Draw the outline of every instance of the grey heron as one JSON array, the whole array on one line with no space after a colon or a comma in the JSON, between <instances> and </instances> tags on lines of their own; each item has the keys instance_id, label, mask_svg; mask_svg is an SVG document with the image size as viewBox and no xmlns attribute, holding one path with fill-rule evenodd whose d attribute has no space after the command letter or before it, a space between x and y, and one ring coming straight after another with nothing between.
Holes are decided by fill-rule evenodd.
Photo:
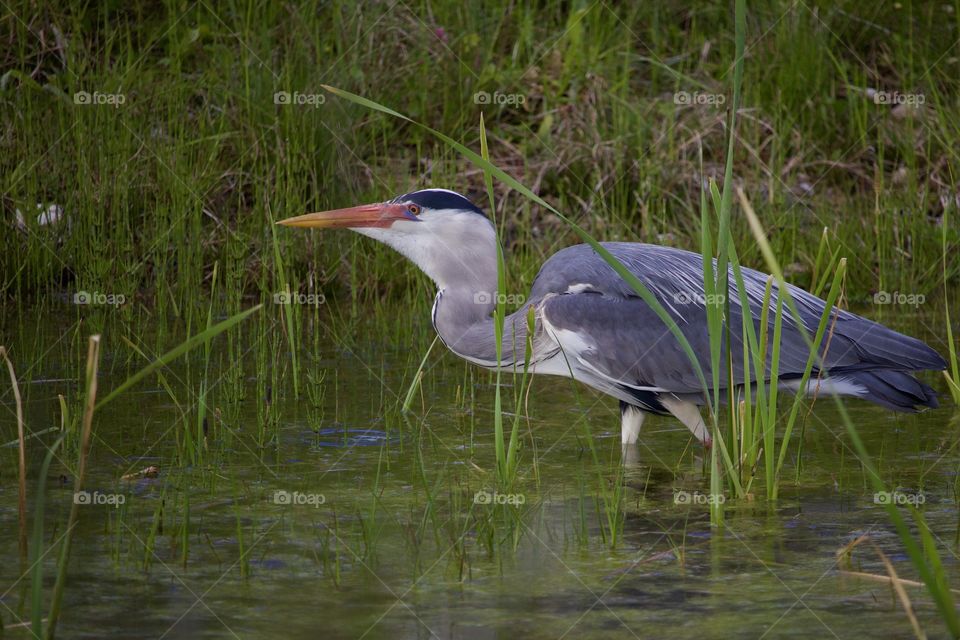
<instances>
[{"instance_id":1,"label":"grey heron","mask_svg":"<svg viewBox=\"0 0 960 640\"><path fill-rule=\"evenodd\" d=\"M530 372L571 377L620 401L622 444L636 443L646 414L674 415L707 447L712 442L698 406L705 404L705 391L695 368L672 333L646 302L587 243L560 249L544 263L520 309L505 318L499 363L497 359L493 312L497 303L497 239L493 223L468 198L450 190L430 188L401 195L387 202L296 216L278 223L293 227L350 229L388 245L412 261L435 282L437 289L431 321L443 343L459 357L487 369L523 367L530 309L534 311ZM862 398L895 411L909 412L937 405L936 392L910 374L915 371L945 369L943 357L921 341L842 309L833 309L835 321L829 343L819 348L824 371L815 370L805 391ZM702 255L674 248L630 242L606 242L601 244L646 286L674 320L698 357L707 382L711 380L706 308ZM742 323L747 314L756 327L760 321L767 275L745 267L742 272L749 308L744 311L732 276L728 322L733 364L731 377L725 369L719 377L722 388L744 382ZM799 327L788 312L783 319L777 386L798 392L810 351ZM802 322L812 337L827 302L793 285L788 285ZM771 337L775 313L768 314ZM780 292L774 284L773 305Z\"/></svg>"}]
</instances>

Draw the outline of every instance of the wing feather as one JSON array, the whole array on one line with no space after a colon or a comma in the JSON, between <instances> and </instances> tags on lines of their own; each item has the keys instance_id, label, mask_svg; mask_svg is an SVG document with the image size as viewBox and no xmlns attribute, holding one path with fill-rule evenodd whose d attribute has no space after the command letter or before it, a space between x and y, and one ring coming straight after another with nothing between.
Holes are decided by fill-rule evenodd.
<instances>
[{"instance_id":1,"label":"wing feather","mask_svg":"<svg viewBox=\"0 0 960 640\"><path fill-rule=\"evenodd\" d=\"M577 245L558 252L545 263L533 284L532 299L543 298L541 315L568 358L580 363L585 370L614 384L679 393L696 393L702 391L697 372L678 342L660 318L608 264L587 245ZM697 355L707 381L712 380L701 255L676 249L635 243L603 243L606 248L640 279L667 310ZM819 349L831 373L886 368L902 370L938 369L946 367L942 357L923 343L847 311L836 309L833 334ZM731 272L730 333L734 384L744 383L742 326L746 316L758 333L767 275L744 267L742 271L749 307L744 314ZM791 314L787 313L782 326L779 374L782 379L800 376L806 364L809 348ZM789 285L803 324L812 336L827 303L793 285ZM771 339L778 291L774 284L768 321ZM720 374L721 386L730 384L725 368ZM765 377L769 379L769 358Z\"/></svg>"}]
</instances>

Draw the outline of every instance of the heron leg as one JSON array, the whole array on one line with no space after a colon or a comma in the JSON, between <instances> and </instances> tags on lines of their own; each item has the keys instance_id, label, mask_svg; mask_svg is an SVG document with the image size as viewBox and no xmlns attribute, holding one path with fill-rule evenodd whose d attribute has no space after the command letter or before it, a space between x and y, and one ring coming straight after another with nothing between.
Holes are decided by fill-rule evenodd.
<instances>
[{"instance_id":1,"label":"heron leg","mask_svg":"<svg viewBox=\"0 0 960 640\"><path fill-rule=\"evenodd\" d=\"M623 445L634 444L637 442L645 416L646 414L637 407L628 403L620 401L621 419L621 432Z\"/></svg>"},{"instance_id":2,"label":"heron leg","mask_svg":"<svg viewBox=\"0 0 960 640\"><path fill-rule=\"evenodd\" d=\"M692 433L704 446L709 447L712 445L712 440L701 414L698 406L692 402L684 401L666 396L662 396L658 398L661 404L686 426Z\"/></svg>"}]
</instances>

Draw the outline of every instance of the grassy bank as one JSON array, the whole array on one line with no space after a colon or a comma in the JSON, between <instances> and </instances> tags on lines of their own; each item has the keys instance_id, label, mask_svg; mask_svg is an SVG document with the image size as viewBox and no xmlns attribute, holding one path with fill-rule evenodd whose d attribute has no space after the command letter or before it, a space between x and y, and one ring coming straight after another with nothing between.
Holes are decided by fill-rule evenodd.
<instances>
[{"instance_id":1,"label":"grassy bank","mask_svg":"<svg viewBox=\"0 0 960 640\"><path fill-rule=\"evenodd\" d=\"M415 127L362 110L323 93L320 82L363 94L478 148L480 112L486 117L492 159L600 239L635 239L697 249L701 148L706 175L722 180L732 40L732 11L722 2L670 7L547 2L540 6L380 3L315 8L167 3L35 6L15 3L3 24L2 141L3 209L9 232L0 236L0 302L8 319L27 301L42 303L55 293L85 291L125 296L131 311L200 321L215 262L226 268L226 296L277 292L286 281L276 260L270 222L279 217L348 202L377 200L422 185L451 186L484 203L481 175ZM814 267L825 227L828 250L849 260L847 295L861 301L882 290L936 298L943 291L939 225L958 197L957 162L957 9L945 3L887 3L866 9L855 3L766 3L750 5L744 88L734 175L771 233L777 255L797 284L812 286L823 276ZM385 249L345 235L322 243L306 234L280 234L277 247L296 289L355 299L354 313L373 299L429 305L422 278ZM498 186L512 288L524 291L545 256L576 239L558 220ZM37 225L37 204L63 208L58 224ZM734 234L750 238L742 216L734 216ZM759 251L746 251L742 263L761 267ZM945 279L956 281L960 263L951 263Z\"/></svg>"}]
</instances>

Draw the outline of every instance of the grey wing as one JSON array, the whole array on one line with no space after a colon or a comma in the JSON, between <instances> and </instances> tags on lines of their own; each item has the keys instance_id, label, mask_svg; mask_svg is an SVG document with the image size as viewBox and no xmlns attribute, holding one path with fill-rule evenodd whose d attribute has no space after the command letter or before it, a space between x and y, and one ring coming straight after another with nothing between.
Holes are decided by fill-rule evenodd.
<instances>
[{"instance_id":1,"label":"grey wing","mask_svg":"<svg viewBox=\"0 0 960 640\"><path fill-rule=\"evenodd\" d=\"M650 392L696 393L704 391L695 368L673 334L651 308L587 245L576 245L558 253L545 263L533 286L532 297L543 298L541 316L546 332L555 340L570 367L600 381L599 386L622 386ZM633 243L604 243L605 247L637 276L662 304L690 344L708 383L712 380L706 310L703 284L702 256L673 248ZM829 373L885 368L903 370L943 368L943 359L925 344L847 311L835 310L836 323L830 339L819 347ZM744 383L742 328L745 315L758 333L767 276L754 270L742 269L749 307L744 314L732 273L729 323L733 365L733 384ZM785 313L781 335L778 377L784 380L801 376L810 350L790 312ZM789 290L807 330L812 338L827 303L792 285ZM730 385L725 368L720 375L721 387ZM774 313L770 310L768 336L773 336ZM775 310L778 289L774 286L771 304ZM769 358L764 378L769 379Z\"/></svg>"}]
</instances>

